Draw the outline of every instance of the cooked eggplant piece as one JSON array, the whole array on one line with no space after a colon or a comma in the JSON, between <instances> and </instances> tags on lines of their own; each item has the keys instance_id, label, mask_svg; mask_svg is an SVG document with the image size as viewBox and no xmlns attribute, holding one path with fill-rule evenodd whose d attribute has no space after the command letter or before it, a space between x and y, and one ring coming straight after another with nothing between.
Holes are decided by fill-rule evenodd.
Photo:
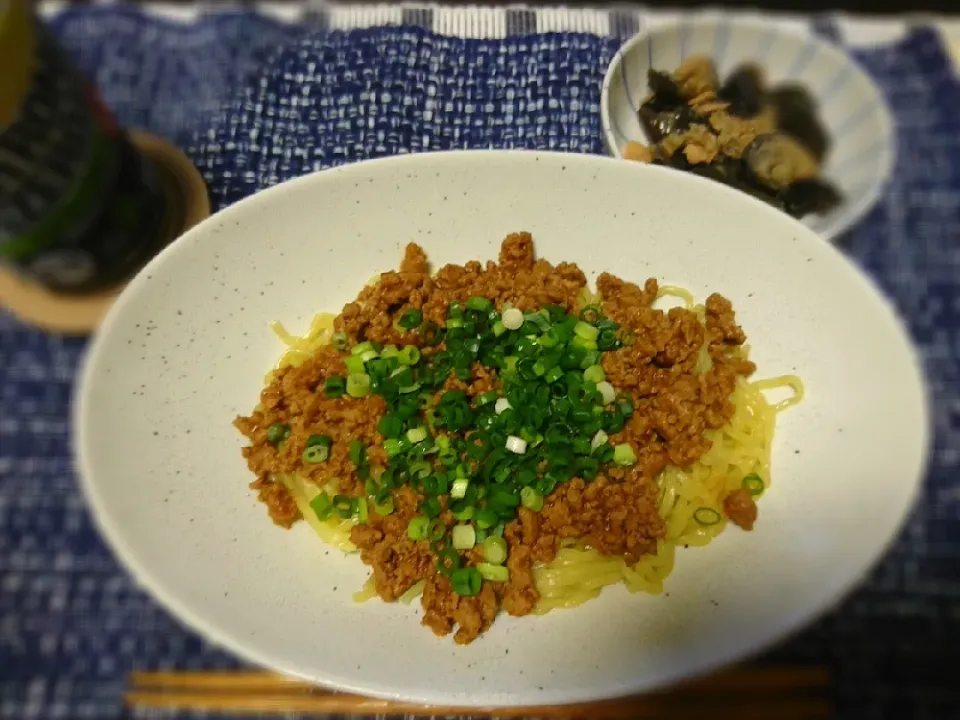
<instances>
[{"instance_id":1,"label":"cooked eggplant piece","mask_svg":"<svg viewBox=\"0 0 960 720\"><path fill-rule=\"evenodd\" d=\"M777 201L781 208L795 218L801 218L809 214L825 214L831 211L841 203L842 197L835 187L826 181L815 179L797 181L777 194Z\"/></svg>"},{"instance_id":2,"label":"cooked eggplant piece","mask_svg":"<svg viewBox=\"0 0 960 720\"><path fill-rule=\"evenodd\" d=\"M687 106L683 106L672 109L657 112L645 106L640 107L639 118L650 142L658 142L668 135L685 132L694 123L703 122L699 115Z\"/></svg>"},{"instance_id":3,"label":"cooked eggplant piece","mask_svg":"<svg viewBox=\"0 0 960 720\"><path fill-rule=\"evenodd\" d=\"M739 117L752 117L759 114L764 105L766 94L764 87L762 70L757 65L747 64L739 67L729 76L718 92L718 98L730 104L728 112Z\"/></svg>"},{"instance_id":4,"label":"cooked eggplant piece","mask_svg":"<svg viewBox=\"0 0 960 720\"><path fill-rule=\"evenodd\" d=\"M760 184L776 191L784 189L798 181L814 179L820 170L817 161L799 142L790 136L782 133L773 133L759 136L751 142L744 154L746 165Z\"/></svg>"},{"instance_id":5,"label":"cooked eggplant piece","mask_svg":"<svg viewBox=\"0 0 960 720\"><path fill-rule=\"evenodd\" d=\"M769 92L769 101L775 108L780 130L790 135L806 147L818 163L823 161L830 147L829 135L819 119L815 100L805 88L795 85L782 85Z\"/></svg>"}]
</instances>

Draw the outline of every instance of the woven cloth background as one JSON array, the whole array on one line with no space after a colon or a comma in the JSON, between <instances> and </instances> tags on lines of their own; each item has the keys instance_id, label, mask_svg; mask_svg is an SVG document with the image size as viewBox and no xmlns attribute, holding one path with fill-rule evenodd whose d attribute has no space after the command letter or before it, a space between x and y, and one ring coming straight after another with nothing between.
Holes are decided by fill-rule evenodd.
<instances>
[{"instance_id":1,"label":"woven cloth background","mask_svg":"<svg viewBox=\"0 0 960 720\"><path fill-rule=\"evenodd\" d=\"M206 16L183 26L123 8L87 8L58 14L52 25L126 125L151 128L182 145L205 175L218 208L283 179L332 165L396 153L471 147L517 147L602 153L598 106L602 74L618 43L642 23L641 14L619 12L589 26L592 33L529 34L545 26L533 11L505 9L499 39L461 39L437 34L431 11L397 10L405 26L339 31L323 12L308 13L291 25L248 12ZM855 52L886 92L897 119L901 153L893 182L880 206L844 242L848 251L893 297L921 350L931 382L936 428L932 466L921 499L902 537L864 586L823 621L769 654L767 660L825 662L835 674L842 717L954 718L960 651L960 164L960 90L935 32L919 28L895 45ZM137 589L96 535L77 488L70 460L69 404L76 370L85 342L34 332L0 312L0 718L12 720L153 717L148 711L132 714L119 704L125 676L132 669L233 667L237 663L180 626ZM812 23L817 31L830 31L829 24Z\"/></svg>"}]
</instances>

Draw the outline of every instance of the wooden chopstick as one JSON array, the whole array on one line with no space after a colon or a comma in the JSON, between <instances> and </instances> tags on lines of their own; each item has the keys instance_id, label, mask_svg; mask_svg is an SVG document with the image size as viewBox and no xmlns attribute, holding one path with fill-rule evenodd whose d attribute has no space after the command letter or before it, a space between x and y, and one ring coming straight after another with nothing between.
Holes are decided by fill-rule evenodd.
<instances>
[{"instance_id":1,"label":"wooden chopstick","mask_svg":"<svg viewBox=\"0 0 960 720\"><path fill-rule=\"evenodd\" d=\"M563 718L649 718L669 716L673 720L705 716L766 719L825 718L833 716L830 705L821 695L830 684L826 669L815 667L737 668L736 669L688 682L670 691L629 698L571 705L512 708L468 708L425 706L327 691L297 680L265 672L140 672L130 675L132 689L124 696L127 705L140 707L192 709L213 712L352 714L446 715Z\"/></svg>"}]
</instances>

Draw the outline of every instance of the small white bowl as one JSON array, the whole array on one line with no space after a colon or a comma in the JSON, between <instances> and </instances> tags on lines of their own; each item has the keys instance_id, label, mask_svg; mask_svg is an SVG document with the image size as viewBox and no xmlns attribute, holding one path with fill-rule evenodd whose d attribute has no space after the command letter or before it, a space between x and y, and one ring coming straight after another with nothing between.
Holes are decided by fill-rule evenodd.
<instances>
[{"instance_id":1,"label":"small white bowl","mask_svg":"<svg viewBox=\"0 0 960 720\"><path fill-rule=\"evenodd\" d=\"M832 140L822 175L836 185L843 195L843 202L827 216L810 215L803 222L826 239L834 239L857 223L876 203L892 171L896 152L894 126L889 108L878 87L853 59L835 46L811 34L764 21L723 17L702 17L647 28L624 44L611 62L604 80L601 99L602 124L608 152L620 158L628 141L649 142L638 118L638 108L648 94L647 71L651 68L672 73L688 56L703 54L712 58L722 79L744 62L753 62L764 68L768 83L795 82L806 88L818 102L820 117Z\"/></svg>"}]
</instances>

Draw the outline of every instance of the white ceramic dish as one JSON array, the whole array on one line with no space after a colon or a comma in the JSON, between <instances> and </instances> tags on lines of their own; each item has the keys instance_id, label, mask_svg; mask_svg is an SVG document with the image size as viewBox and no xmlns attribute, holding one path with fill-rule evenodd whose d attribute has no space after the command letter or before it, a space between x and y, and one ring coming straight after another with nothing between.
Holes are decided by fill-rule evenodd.
<instances>
[{"instance_id":1,"label":"white ceramic dish","mask_svg":"<svg viewBox=\"0 0 960 720\"><path fill-rule=\"evenodd\" d=\"M802 225L737 191L679 172L590 156L482 151L407 156L352 165L298 179L258 194L205 221L160 254L123 292L89 350L75 408L76 450L85 493L101 529L122 561L149 592L186 624L247 660L326 685L379 696L450 705L514 705L578 701L653 688L755 652L812 619L853 587L895 536L919 486L928 438L925 398L916 358L891 308L854 266ZM495 257L502 237L521 228L532 232L542 257L578 262L591 276L606 268L639 282L652 275L688 287L702 298L715 289L733 299L763 375L797 372L805 379L808 398L781 418L774 455L773 488L764 497L755 533L730 530L706 549L681 552L665 596L632 595L616 587L581 608L537 618L501 618L483 639L465 648L432 636L410 606L350 602L368 574L359 560L323 546L303 523L288 533L273 526L251 492L233 417L249 411L281 349L267 325L274 319L301 331L315 311L341 308L376 271L397 267L405 242L420 241L436 264Z\"/></svg>"},{"instance_id":2,"label":"white ceramic dish","mask_svg":"<svg viewBox=\"0 0 960 720\"><path fill-rule=\"evenodd\" d=\"M802 31L774 22L746 18L705 16L651 26L624 44L609 66L602 87L601 105L602 125L608 152L619 158L627 141L648 142L636 112L649 91L647 80L648 68L672 72L689 56L703 54L713 58L721 79L745 62L754 62L765 68L768 83L797 82L809 90L818 103L821 118L831 138L832 146L822 173L840 189L844 202L829 215L804 218L805 225L829 240L852 228L877 202L892 171L896 152L894 127L890 111L878 87L851 57L830 43Z\"/></svg>"}]
</instances>

